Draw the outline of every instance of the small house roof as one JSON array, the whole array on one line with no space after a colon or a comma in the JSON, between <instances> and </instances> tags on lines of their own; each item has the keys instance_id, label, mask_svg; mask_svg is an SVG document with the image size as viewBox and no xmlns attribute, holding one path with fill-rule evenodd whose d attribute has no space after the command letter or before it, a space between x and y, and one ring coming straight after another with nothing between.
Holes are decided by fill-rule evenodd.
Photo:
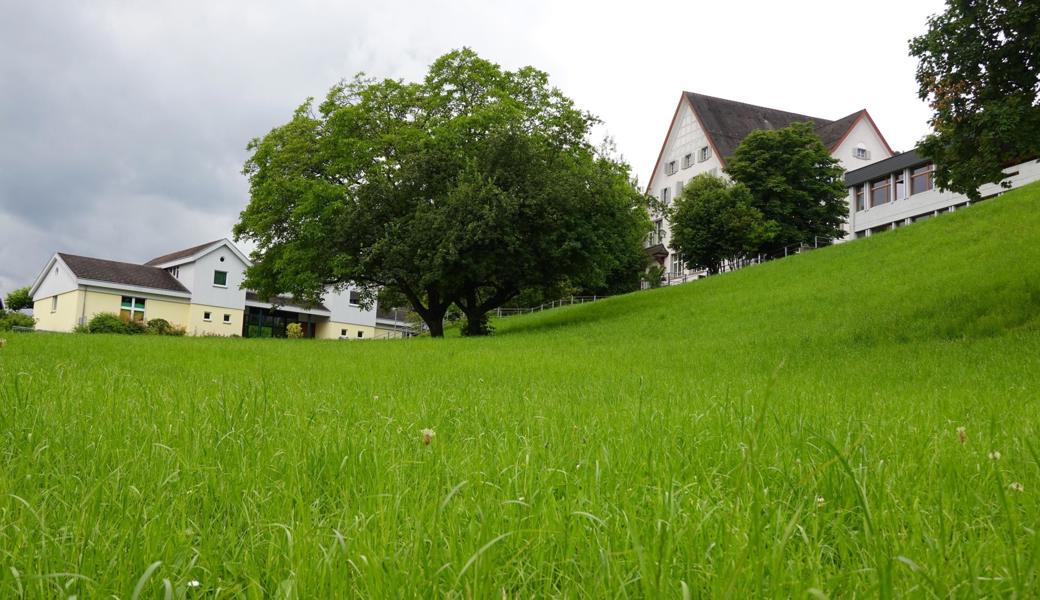
<instances>
[{"instance_id":1,"label":"small house roof","mask_svg":"<svg viewBox=\"0 0 1040 600\"><path fill-rule=\"evenodd\" d=\"M136 286L161 290L185 293L190 292L180 282L169 273L162 269L156 267L94 258L62 253L56 254L68 267L77 278L119 284Z\"/></svg>"}]
</instances>

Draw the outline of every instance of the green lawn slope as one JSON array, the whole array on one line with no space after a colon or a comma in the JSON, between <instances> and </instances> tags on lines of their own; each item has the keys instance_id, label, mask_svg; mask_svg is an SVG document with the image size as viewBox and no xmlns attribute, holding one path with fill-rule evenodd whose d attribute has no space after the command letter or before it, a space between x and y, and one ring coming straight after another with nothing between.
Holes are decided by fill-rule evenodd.
<instances>
[{"instance_id":1,"label":"green lawn slope","mask_svg":"<svg viewBox=\"0 0 1040 600\"><path fill-rule=\"evenodd\" d=\"M0 361L0 597L163 597L665 597L1037 596L1040 592L1040 187L1033 185L971 208L895 231L680 286L497 321L494 338L350 343L28 334L8 336ZM436 433L429 446L420 441L425 427Z\"/></svg>"}]
</instances>

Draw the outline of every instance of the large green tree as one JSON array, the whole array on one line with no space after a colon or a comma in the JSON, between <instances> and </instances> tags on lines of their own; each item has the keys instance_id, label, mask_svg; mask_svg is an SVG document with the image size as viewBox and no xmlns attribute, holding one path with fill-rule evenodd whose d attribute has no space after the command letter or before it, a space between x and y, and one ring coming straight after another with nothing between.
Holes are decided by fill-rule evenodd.
<instances>
[{"instance_id":1,"label":"large green tree","mask_svg":"<svg viewBox=\"0 0 1040 600\"><path fill-rule=\"evenodd\" d=\"M15 311L32 308L33 306L33 301L30 295L30 288L27 286L12 291L7 294L5 299L5 303L8 310Z\"/></svg>"},{"instance_id":2,"label":"large green tree","mask_svg":"<svg viewBox=\"0 0 1040 600\"><path fill-rule=\"evenodd\" d=\"M689 181L681 194L674 202L669 215L672 230L671 243L672 249L680 253L688 266L707 269L711 273L717 273L724 261L752 255L775 235L778 228L774 222L766 220L761 211L754 207L751 192L742 184L732 184L717 176L702 174Z\"/></svg>"},{"instance_id":3,"label":"large green tree","mask_svg":"<svg viewBox=\"0 0 1040 600\"><path fill-rule=\"evenodd\" d=\"M783 129L754 131L744 139L727 161L726 172L736 181L746 186L751 194L754 207L761 211L765 219L776 224L775 235L760 248L764 253L774 255L783 254L783 247L800 244L813 244L819 240L829 240L843 236L842 226L848 214L847 193L843 178L844 170L813 131L812 123L795 123Z\"/></svg>"},{"instance_id":4,"label":"large green tree","mask_svg":"<svg viewBox=\"0 0 1040 600\"><path fill-rule=\"evenodd\" d=\"M1040 2L1017 0L949 0L946 11L929 19L928 32L910 41L910 54L919 59L917 74L920 97L930 103L934 113L930 121L934 132L919 144L919 151L936 163L935 179L938 186L978 198L980 184L1001 182L1005 177L1003 169L1015 163L1040 156Z\"/></svg>"},{"instance_id":5,"label":"large green tree","mask_svg":"<svg viewBox=\"0 0 1040 600\"><path fill-rule=\"evenodd\" d=\"M423 82L377 81L359 76L333 87L315 112L312 101L304 102L288 123L251 142L245 171L250 181L251 200L235 229L235 235L257 243L246 281L263 295L288 292L306 300L318 300L326 286L353 283L364 287L369 300L383 287L405 296L435 336L442 335L442 318L454 302L467 317L466 334L486 333L486 313L528 289L603 285L621 266L633 264L649 225L644 199L629 183L629 167L592 147L587 139L596 120L548 83L547 74L530 67L507 71L464 48L436 59Z\"/></svg>"}]
</instances>

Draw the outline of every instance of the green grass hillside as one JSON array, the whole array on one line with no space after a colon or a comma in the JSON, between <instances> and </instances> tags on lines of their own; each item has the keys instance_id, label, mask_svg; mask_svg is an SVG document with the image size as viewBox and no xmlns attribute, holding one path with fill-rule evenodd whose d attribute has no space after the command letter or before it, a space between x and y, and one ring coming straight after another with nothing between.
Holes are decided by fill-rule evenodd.
<instances>
[{"instance_id":1,"label":"green grass hillside","mask_svg":"<svg viewBox=\"0 0 1040 600\"><path fill-rule=\"evenodd\" d=\"M494 338L353 343L13 334L0 354L0 597L260 597L437 597L876 596L1038 596L1040 590L1040 186L1030 186L978 206L885 234L684 285L499 321ZM437 432L430 446L420 442L424 427Z\"/></svg>"}]
</instances>

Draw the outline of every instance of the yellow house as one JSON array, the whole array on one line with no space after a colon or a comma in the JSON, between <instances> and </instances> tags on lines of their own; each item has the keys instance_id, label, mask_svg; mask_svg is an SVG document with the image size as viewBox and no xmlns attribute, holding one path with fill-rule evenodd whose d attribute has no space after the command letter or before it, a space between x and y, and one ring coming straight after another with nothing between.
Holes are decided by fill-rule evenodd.
<instances>
[{"instance_id":1,"label":"yellow house","mask_svg":"<svg viewBox=\"0 0 1040 600\"><path fill-rule=\"evenodd\" d=\"M160 256L141 264L100 259L63 253L53 255L30 289L38 330L69 332L100 313L114 313L125 319L144 321L161 318L186 329L189 335L240 335L246 337L282 337L290 323L300 323L306 337L325 339L374 339L388 335L385 319L376 319L377 306L362 309L359 290L349 286L342 289L329 288L321 304L308 305L283 296L263 300L244 288L245 272L251 262L226 238ZM402 319L392 333L399 335L410 333Z\"/></svg>"}]
</instances>

